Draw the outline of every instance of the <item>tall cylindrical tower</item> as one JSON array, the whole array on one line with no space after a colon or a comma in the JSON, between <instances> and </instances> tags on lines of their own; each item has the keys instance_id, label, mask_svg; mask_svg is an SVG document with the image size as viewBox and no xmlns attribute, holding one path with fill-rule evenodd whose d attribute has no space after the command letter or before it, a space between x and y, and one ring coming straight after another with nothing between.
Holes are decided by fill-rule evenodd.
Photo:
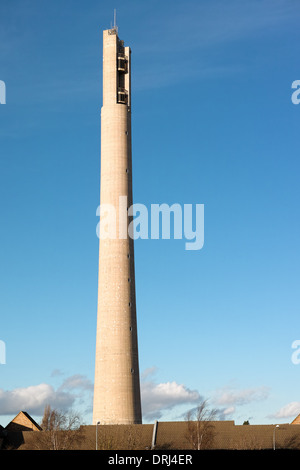
<instances>
[{"instance_id":1,"label":"tall cylindrical tower","mask_svg":"<svg viewBox=\"0 0 300 470\"><path fill-rule=\"evenodd\" d=\"M100 209L114 208L113 214L116 222L116 231L109 231L105 234L101 233L99 253L98 307L93 416L93 423L110 424L129 424L142 422L140 392L135 287L134 250L133 239L128 236L128 209L132 204L132 167L131 144L131 52L118 37L117 27L103 32L103 105L101 111L101 176Z\"/></svg>"}]
</instances>

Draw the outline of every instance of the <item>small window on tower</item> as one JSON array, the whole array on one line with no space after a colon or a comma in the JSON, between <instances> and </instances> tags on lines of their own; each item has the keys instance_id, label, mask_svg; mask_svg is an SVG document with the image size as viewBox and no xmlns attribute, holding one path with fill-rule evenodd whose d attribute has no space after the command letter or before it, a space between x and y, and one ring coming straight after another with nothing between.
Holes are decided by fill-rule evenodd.
<instances>
[{"instance_id":1,"label":"small window on tower","mask_svg":"<svg viewBox=\"0 0 300 470\"><path fill-rule=\"evenodd\" d=\"M127 62L126 57L121 54L120 54L118 58L118 71L120 72L127 73Z\"/></svg>"},{"instance_id":2,"label":"small window on tower","mask_svg":"<svg viewBox=\"0 0 300 470\"><path fill-rule=\"evenodd\" d=\"M121 86L119 85L117 96L117 102L123 104L127 104L128 102L128 94L126 90Z\"/></svg>"}]
</instances>

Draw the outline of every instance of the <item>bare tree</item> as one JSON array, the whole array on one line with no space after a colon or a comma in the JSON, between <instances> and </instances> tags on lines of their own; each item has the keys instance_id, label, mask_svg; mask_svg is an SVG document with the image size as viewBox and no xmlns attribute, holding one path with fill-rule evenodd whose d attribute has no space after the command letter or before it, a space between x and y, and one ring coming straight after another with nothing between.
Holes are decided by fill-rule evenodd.
<instances>
[{"instance_id":1,"label":"bare tree","mask_svg":"<svg viewBox=\"0 0 300 470\"><path fill-rule=\"evenodd\" d=\"M196 450L206 449L210 447L214 436L214 426L212 422L216 419L217 410L209 410L207 400L204 400L195 408L189 411L186 415L187 428L186 437L192 446L193 449Z\"/></svg>"},{"instance_id":2,"label":"bare tree","mask_svg":"<svg viewBox=\"0 0 300 470\"><path fill-rule=\"evenodd\" d=\"M78 445L82 438L82 433L80 416L76 413L72 411L68 412L64 412L59 410L53 409L48 405L45 408L43 418L41 422L42 431L36 434L32 443L36 449L51 450L66 450L71 449Z\"/></svg>"},{"instance_id":3,"label":"bare tree","mask_svg":"<svg viewBox=\"0 0 300 470\"><path fill-rule=\"evenodd\" d=\"M49 429L49 425L51 412L51 408L50 405L46 405L44 411L43 417L41 423L41 429L45 431Z\"/></svg>"}]
</instances>

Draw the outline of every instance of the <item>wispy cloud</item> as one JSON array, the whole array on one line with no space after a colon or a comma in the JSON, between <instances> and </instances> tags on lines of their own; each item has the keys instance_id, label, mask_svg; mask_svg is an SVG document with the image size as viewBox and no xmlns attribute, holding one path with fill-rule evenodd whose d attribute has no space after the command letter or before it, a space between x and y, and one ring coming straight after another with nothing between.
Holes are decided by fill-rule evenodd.
<instances>
[{"instance_id":1,"label":"wispy cloud","mask_svg":"<svg viewBox=\"0 0 300 470\"><path fill-rule=\"evenodd\" d=\"M80 374L76 374L72 376L71 376L64 380L64 381L58 390L60 391L65 390L73 391L76 390L87 390L92 391L94 386L93 385L93 384L89 379L84 376Z\"/></svg>"},{"instance_id":2,"label":"wispy cloud","mask_svg":"<svg viewBox=\"0 0 300 470\"><path fill-rule=\"evenodd\" d=\"M300 412L300 403L299 401L295 401L289 403L281 408L276 412L275 413L268 416L268 418L272 418L271 419L275 418L280 419L291 418L295 418Z\"/></svg>"},{"instance_id":3,"label":"wispy cloud","mask_svg":"<svg viewBox=\"0 0 300 470\"><path fill-rule=\"evenodd\" d=\"M238 55L233 54L233 44L246 40L256 39L258 35L272 36L277 35L290 24L300 20L300 6L290 0L271 0L244 2L237 0L217 0L213 2L195 2L190 0L183 3L175 3L166 14L157 15L155 19L151 16L143 25L149 32L140 42L134 45L134 54L137 64L134 70L136 76L133 80L135 90L151 89L179 83L185 80L192 80L210 77L220 77L239 74L253 66L250 57L241 45L235 51L240 50ZM226 62L224 64L224 53L226 49Z\"/></svg>"},{"instance_id":4,"label":"wispy cloud","mask_svg":"<svg viewBox=\"0 0 300 470\"><path fill-rule=\"evenodd\" d=\"M215 412L216 419L221 420L225 420L234 419L238 408L260 401L266 400L269 395L269 389L263 386L254 388L237 389L233 387L225 386L213 392L208 402L209 408L213 409ZM181 418L185 417L187 413L183 413Z\"/></svg>"},{"instance_id":5,"label":"wispy cloud","mask_svg":"<svg viewBox=\"0 0 300 470\"><path fill-rule=\"evenodd\" d=\"M242 389L238 390L231 388L225 387L216 391L214 397L214 402L216 405L220 405L239 406L248 404L252 402L264 400L268 398L269 394L269 389L263 386L262 387Z\"/></svg>"},{"instance_id":6,"label":"wispy cloud","mask_svg":"<svg viewBox=\"0 0 300 470\"><path fill-rule=\"evenodd\" d=\"M231 419L236 410L237 409L233 406L230 407L218 409L216 410L216 414L219 420L226 420Z\"/></svg>"},{"instance_id":7,"label":"wispy cloud","mask_svg":"<svg viewBox=\"0 0 300 470\"><path fill-rule=\"evenodd\" d=\"M64 375L63 371L62 371L59 369L54 369L51 373L51 375L49 376L54 377L59 377Z\"/></svg>"},{"instance_id":8,"label":"wispy cloud","mask_svg":"<svg viewBox=\"0 0 300 470\"><path fill-rule=\"evenodd\" d=\"M184 50L191 50L208 47L231 42L246 37L253 37L259 32L267 33L271 31L278 32L278 26L292 22L296 23L300 16L300 9L298 4L292 0L254 0L250 2L242 2L238 0L219 0L199 2L190 1L176 3L164 14L158 15L154 18L150 16L147 24L149 33L143 42L138 45L135 49L150 53L164 53L173 51L177 56Z\"/></svg>"}]
</instances>

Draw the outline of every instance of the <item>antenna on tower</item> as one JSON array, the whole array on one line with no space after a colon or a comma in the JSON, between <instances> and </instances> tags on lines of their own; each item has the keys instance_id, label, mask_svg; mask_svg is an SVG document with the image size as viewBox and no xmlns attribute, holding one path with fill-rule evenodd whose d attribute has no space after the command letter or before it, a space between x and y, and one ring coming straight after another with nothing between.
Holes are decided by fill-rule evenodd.
<instances>
[{"instance_id":1,"label":"antenna on tower","mask_svg":"<svg viewBox=\"0 0 300 470\"><path fill-rule=\"evenodd\" d=\"M117 32L118 32L118 28L116 22L116 9L114 9L114 22L113 29Z\"/></svg>"}]
</instances>

